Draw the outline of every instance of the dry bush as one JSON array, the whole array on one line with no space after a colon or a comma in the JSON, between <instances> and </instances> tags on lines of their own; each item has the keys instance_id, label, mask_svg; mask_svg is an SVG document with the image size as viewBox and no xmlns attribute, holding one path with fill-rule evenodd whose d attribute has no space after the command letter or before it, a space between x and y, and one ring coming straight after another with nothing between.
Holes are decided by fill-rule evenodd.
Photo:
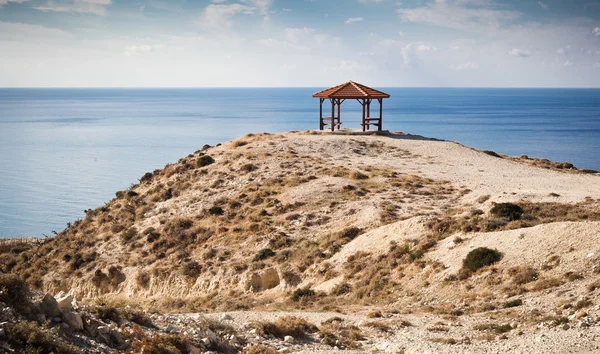
<instances>
[{"instance_id":1,"label":"dry bush","mask_svg":"<svg viewBox=\"0 0 600 354\"><path fill-rule=\"evenodd\" d=\"M242 352L242 354L278 354L277 350L271 347L264 345L260 344L256 344L251 346Z\"/></svg>"},{"instance_id":2,"label":"dry bush","mask_svg":"<svg viewBox=\"0 0 600 354\"><path fill-rule=\"evenodd\" d=\"M365 339L359 327L353 326L347 326L343 324L343 321L332 321L323 322L319 329L322 339L322 343L331 346L336 346L341 349L355 349L360 347L360 343L357 342Z\"/></svg>"},{"instance_id":3,"label":"dry bush","mask_svg":"<svg viewBox=\"0 0 600 354\"><path fill-rule=\"evenodd\" d=\"M441 337L437 338L430 338L429 341L436 343L446 344L450 345L454 345L458 343L458 341L450 337L446 337L442 338Z\"/></svg>"},{"instance_id":4,"label":"dry bush","mask_svg":"<svg viewBox=\"0 0 600 354\"><path fill-rule=\"evenodd\" d=\"M382 321L369 321L371 322L366 322L364 325L365 327L369 327L385 333L391 332L392 329L391 328L389 325Z\"/></svg>"},{"instance_id":5,"label":"dry bush","mask_svg":"<svg viewBox=\"0 0 600 354\"><path fill-rule=\"evenodd\" d=\"M564 278L565 278L569 281L574 281L584 279L584 277L581 273L569 271L564 274Z\"/></svg>"},{"instance_id":6,"label":"dry bush","mask_svg":"<svg viewBox=\"0 0 600 354\"><path fill-rule=\"evenodd\" d=\"M259 321L250 323L252 328L256 329L257 333L261 335L272 335L279 338L283 338L288 335L297 338L305 338L308 334L316 332L318 329L315 325L308 322L302 318L294 316L285 316L277 319L276 322Z\"/></svg>"},{"instance_id":7,"label":"dry bush","mask_svg":"<svg viewBox=\"0 0 600 354\"><path fill-rule=\"evenodd\" d=\"M145 337L140 341L134 342L132 348L132 352L138 353L159 354L174 354L189 353L189 342L185 337L178 335L156 335L150 338Z\"/></svg>"},{"instance_id":8,"label":"dry bush","mask_svg":"<svg viewBox=\"0 0 600 354\"><path fill-rule=\"evenodd\" d=\"M531 290L535 291L539 291L551 288L560 286L564 284L564 281L561 280L557 278L542 278L537 281L532 285Z\"/></svg>"},{"instance_id":9,"label":"dry bush","mask_svg":"<svg viewBox=\"0 0 600 354\"><path fill-rule=\"evenodd\" d=\"M368 318L379 318L383 317L383 314L378 310L374 311L372 311L367 313L366 316Z\"/></svg>"},{"instance_id":10,"label":"dry bush","mask_svg":"<svg viewBox=\"0 0 600 354\"><path fill-rule=\"evenodd\" d=\"M491 323L487 323L489 324L479 324L474 326L473 328L474 330L491 332L499 334L506 333L512 330L513 328L509 325L511 324L502 324L502 325Z\"/></svg>"},{"instance_id":11,"label":"dry bush","mask_svg":"<svg viewBox=\"0 0 600 354\"><path fill-rule=\"evenodd\" d=\"M0 301L19 312L23 312L28 310L31 304L29 298L30 294L30 290L24 281L14 274L0 274Z\"/></svg>"},{"instance_id":12,"label":"dry bush","mask_svg":"<svg viewBox=\"0 0 600 354\"><path fill-rule=\"evenodd\" d=\"M508 270L508 274L512 276L512 282L518 285L525 284L537 280L538 276L538 272L531 267L526 265L521 265L523 266L514 267Z\"/></svg>"},{"instance_id":13,"label":"dry bush","mask_svg":"<svg viewBox=\"0 0 600 354\"><path fill-rule=\"evenodd\" d=\"M597 289L600 289L600 279L597 280L587 285L587 289L590 293L591 292Z\"/></svg>"},{"instance_id":14,"label":"dry bush","mask_svg":"<svg viewBox=\"0 0 600 354\"><path fill-rule=\"evenodd\" d=\"M23 353L50 353L73 354L81 352L71 345L62 342L61 338L55 338L50 331L40 327L34 322L20 321L13 326L7 328L7 340L15 347L22 350Z\"/></svg>"}]
</instances>

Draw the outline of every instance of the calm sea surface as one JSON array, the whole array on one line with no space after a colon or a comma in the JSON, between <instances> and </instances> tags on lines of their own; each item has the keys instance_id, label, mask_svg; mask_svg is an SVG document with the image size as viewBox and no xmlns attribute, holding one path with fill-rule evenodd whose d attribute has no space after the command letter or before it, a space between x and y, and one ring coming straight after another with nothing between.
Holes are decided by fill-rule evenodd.
<instances>
[{"instance_id":1,"label":"calm sea surface","mask_svg":"<svg viewBox=\"0 0 600 354\"><path fill-rule=\"evenodd\" d=\"M96 207L111 199L115 191L125 189L145 173L173 162L207 144L223 142L250 132L278 132L318 128L318 101L310 96L317 88L277 89L0 89L0 237L49 235L64 228L67 222L83 217L83 210ZM574 163L579 168L600 169L600 90L578 89L435 89L385 88L393 97L384 101L384 128L456 141L474 147L514 155L524 154ZM342 105L342 127L359 128L361 105L348 101Z\"/></svg>"}]
</instances>

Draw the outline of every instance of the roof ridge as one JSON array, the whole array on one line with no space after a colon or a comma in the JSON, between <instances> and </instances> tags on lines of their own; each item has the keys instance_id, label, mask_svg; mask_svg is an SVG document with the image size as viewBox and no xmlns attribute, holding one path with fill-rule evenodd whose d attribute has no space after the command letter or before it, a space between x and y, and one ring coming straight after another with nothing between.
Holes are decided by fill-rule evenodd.
<instances>
[{"instance_id":1,"label":"roof ridge","mask_svg":"<svg viewBox=\"0 0 600 354\"><path fill-rule=\"evenodd\" d=\"M350 84L362 93L364 96L368 96L368 95L360 86L359 88L360 84L358 84L352 81L347 82Z\"/></svg>"},{"instance_id":2,"label":"roof ridge","mask_svg":"<svg viewBox=\"0 0 600 354\"><path fill-rule=\"evenodd\" d=\"M333 95L339 91L347 86L347 85L352 83L352 81L348 81L348 82L341 84L337 86L337 90L335 86L334 88L335 90L329 95Z\"/></svg>"}]
</instances>

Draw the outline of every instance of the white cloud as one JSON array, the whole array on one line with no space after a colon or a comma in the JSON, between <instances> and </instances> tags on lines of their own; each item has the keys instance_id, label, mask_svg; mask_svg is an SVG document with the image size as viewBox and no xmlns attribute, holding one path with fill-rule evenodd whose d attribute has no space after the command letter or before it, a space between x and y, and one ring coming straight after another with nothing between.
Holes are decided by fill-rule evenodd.
<instances>
[{"instance_id":1,"label":"white cloud","mask_svg":"<svg viewBox=\"0 0 600 354\"><path fill-rule=\"evenodd\" d=\"M567 60L568 61L565 61L563 65L567 67L573 66L573 63L571 61Z\"/></svg>"},{"instance_id":2,"label":"white cloud","mask_svg":"<svg viewBox=\"0 0 600 354\"><path fill-rule=\"evenodd\" d=\"M596 27L592 30L592 34L595 36L600 36L600 27Z\"/></svg>"},{"instance_id":3,"label":"white cloud","mask_svg":"<svg viewBox=\"0 0 600 354\"><path fill-rule=\"evenodd\" d=\"M311 28L304 27L302 28L286 28L284 31L286 35L286 37L289 42L296 43L303 37L310 34L314 33L316 30Z\"/></svg>"},{"instance_id":4,"label":"white cloud","mask_svg":"<svg viewBox=\"0 0 600 354\"><path fill-rule=\"evenodd\" d=\"M54 12L83 13L87 13L99 15L106 15L106 7L113 2L110 0L64 0L56 2L51 0L48 0L45 5L34 6L33 8L40 11L47 12L49 11Z\"/></svg>"},{"instance_id":5,"label":"white cloud","mask_svg":"<svg viewBox=\"0 0 600 354\"><path fill-rule=\"evenodd\" d=\"M567 46L563 48L559 48L557 51L557 54L563 56L568 54L571 47L572 46L568 45Z\"/></svg>"},{"instance_id":6,"label":"white cloud","mask_svg":"<svg viewBox=\"0 0 600 354\"><path fill-rule=\"evenodd\" d=\"M511 56L525 58L530 56L531 54L529 51L516 48L513 48L507 53Z\"/></svg>"},{"instance_id":7,"label":"white cloud","mask_svg":"<svg viewBox=\"0 0 600 354\"><path fill-rule=\"evenodd\" d=\"M351 18L348 18L345 22L345 24L352 24L350 23L360 22L364 20L364 18L362 17L355 17Z\"/></svg>"},{"instance_id":8,"label":"white cloud","mask_svg":"<svg viewBox=\"0 0 600 354\"><path fill-rule=\"evenodd\" d=\"M538 1L538 5L542 8L544 9L548 9L548 5L545 3L541 1Z\"/></svg>"},{"instance_id":9,"label":"white cloud","mask_svg":"<svg viewBox=\"0 0 600 354\"><path fill-rule=\"evenodd\" d=\"M484 7L490 3L487 1L464 0L451 3L441 0L424 7L410 8L398 8L397 12L402 21L429 24L441 27L461 29L485 27L499 27L504 23L513 21L520 17L520 13L508 10L500 10L494 7Z\"/></svg>"},{"instance_id":10,"label":"white cloud","mask_svg":"<svg viewBox=\"0 0 600 354\"><path fill-rule=\"evenodd\" d=\"M421 42L412 42L414 43L409 43L402 47L400 51L403 61L405 65L409 66L416 62L421 54L427 52L433 52L437 51L437 48L429 44ZM388 45L393 45L396 41L390 40L383 41Z\"/></svg>"},{"instance_id":11,"label":"white cloud","mask_svg":"<svg viewBox=\"0 0 600 354\"><path fill-rule=\"evenodd\" d=\"M0 0L0 8L7 4L12 2L13 3L22 3L30 0Z\"/></svg>"},{"instance_id":12,"label":"white cloud","mask_svg":"<svg viewBox=\"0 0 600 354\"><path fill-rule=\"evenodd\" d=\"M144 44L140 44L142 45L132 45L125 48L124 53L127 56L132 56L139 55L156 51L157 50L165 48L165 46L160 44L152 45Z\"/></svg>"},{"instance_id":13,"label":"white cloud","mask_svg":"<svg viewBox=\"0 0 600 354\"><path fill-rule=\"evenodd\" d=\"M250 5L252 7L258 10L258 12L262 15L267 15L272 4L274 0L241 0L242 3L246 3Z\"/></svg>"},{"instance_id":14,"label":"white cloud","mask_svg":"<svg viewBox=\"0 0 600 354\"><path fill-rule=\"evenodd\" d=\"M42 40L46 41L51 40L68 40L73 38L72 34L59 29L46 27L38 25L13 22L0 22L0 40L15 41L20 41L31 40L38 41Z\"/></svg>"},{"instance_id":15,"label":"white cloud","mask_svg":"<svg viewBox=\"0 0 600 354\"><path fill-rule=\"evenodd\" d=\"M467 62L460 64L452 65L450 68L453 70L459 71L468 70L474 70L479 68L479 66L478 64L473 62L467 61Z\"/></svg>"},{"instance_id":16,"label":"white cloud","mask_svg":"<svg viewBox=\"0 0 600 354\"><path fill-rule=\"evenodd\" d=\"M231 18L236 15L241 13L246 14L250 14L254 13L254 8L239 4L232 4L228 5L218 4L210 4L204 10L201 17L201 24L206 28L218 30L224 30L232 26Z\"/></svg>"}]
</instances>

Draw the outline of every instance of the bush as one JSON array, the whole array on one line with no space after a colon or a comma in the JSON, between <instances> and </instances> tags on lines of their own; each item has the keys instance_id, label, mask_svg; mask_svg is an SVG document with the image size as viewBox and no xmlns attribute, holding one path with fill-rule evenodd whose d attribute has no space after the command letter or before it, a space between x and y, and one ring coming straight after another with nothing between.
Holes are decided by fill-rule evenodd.
<instances>
[{"instance_id":1,"label":"bush","mask_svg":"<svg viewBox=\"0 0 600 354\"><path fill-rule=\"evenodd\" d=\"M362 233L362 229L355 227L351 227L343 230L339 233L339 237L342 238L349 239L347 240L352 240L358 236Z\"/></svg>"},{"instance_id":2,"label":"bush","mask_svg":"<svg viewBox=\"0 0 600 354\"><path fill-rule=\"evenodd\" d=\"M503 306L505 308L511 308L521 306L523 303L521 299L516 299L504 303Z\"/></svg>"},{"instance_id":3,"label":"bush","mask_svg":"<svg viewBox=\"0 0 600 354\"><path fill-rule=\"evenodd\" d=\"M210 215L219 216L224 214L224 210L220 207L216 206L212 206L208 211Z\"/></svg>"},{"instance_id":4,"label":"bush","mask_svg":"<svg viewBox=\"0 0 600 354\"><path fill-rule=\"evenodd\" d=\"M197 166L199 167L203 167L208 166L214 163L215 161L211 156L207 155L202 155L204 156L199 157L197 161Z\"/></svg>"},{"instance_id":5,"label":"bush","mask_svg":"<svg viewBox=\"0 0 600 354\"><path fill-rule=\"evenodd\" d=\"M488 155L499 158L502 158L499 154L493 151L489 150L483 150L482 152Z\"/></svg>"},{"instance_id":6,"label":"bush","mask_svg":"<svg viewBox=\"0 0 600 354\"><path fill-rule=\"evenodd\" d=\"M30 291L25 282L17 276L13 274L2 274L0 277L0 301L20 312L26 310L29 306L29 299Z\"/></svg>"},{"instance_id":7,"label":"bush","mask_svg":"<svg viewBox=\"0 0 600 354\"><path fill-rule=\"evenodd\" d=\"M469 271L474 272L481 268L491 265L499 261L502 257L502 253L496 250L493 250L485 247L481 247L473 250L468 253L466 257L463 261L463 267Z\"/></svg>"},{"instance_id":8,"label":"bush","mask_svg":"<svg viewBox=\"0 0 600 354\"><path fill-rule=\"evenodd\" d=\"M265 248L267 249L263 249L258 252L253 259L253 262L257 262L268 258L274 256L275 256L275 252L270 249L271 248Z\"/></svg>"},{"instance_id":9,"label":"bush","mask_svg":"<svg viewBox=\"0 0 600 354\"><path fill-rule=\"evenodd\" d=\"M298 301L302 298L307 297L311 297L315 296L315 294L314 290L307 288L303 288L305 289L297 289L292 293L291 298L292 300L297 302Z\"/></svg>"},{"instance_id":10,"label":"bush","mask_svg":"<svg viewBox=\"0 0 600 354\"><path fill-rule=\"evenodd\" d=\"M263 335L272 335L281 338L289 335L295 338L302 338L306 337L308 333L315 333L318 329L315 325L308 322L302 318L294 316L285 316L279 318L275 323L263 321L264 322L255 322L251 325L256 329L258 334Z\"/></svg>"},{"instance_id":11,"label":"bush","mask_svg":"<svg viewBox=\"0 0 600 354\"><path fill-rule=\"evenodd\" d=\"M509 203L500 203L495 205L490 211L490 213L498 217L504 218L510 220L508 221L519 220L523 213L523 209L519 206L515 204Z\"/></svg>"},{"instance_id":12,"label":"bush","mask_svg":"<svg viewBox=\"0 0 600 354\"><path fill-rule=\"evenodd\" d=\"M271 347L260 344L255 344L257 345L253 345L242 352L244 354L278 354L277 350L276 350Z\"/></svg>"},{"instance_id":13,"label":"bush","mask_svg":"<svg viewBox=\"0 0 600 354\"><path fill-rule=\"evenodd\" d=\"M14 345L26 349L24 352L29 353L47 353L70 354L78 353L74 347L60 342L54 338L50 333L43 330L35 323L22 321L17 323L13 327L9 327L7 331L7 337L9 342Z\"/></svg>"},{"instance_id":14,"label":"bush","mask_svg":"<svg viewBox=\"0 0 600 354\"><path fill-rule=\"evenodd\" d=\"M127 242L131 240L137 235L137 230L133 227L121 233L121 239L125 242Z\"/></svg>"}]
</instances>

